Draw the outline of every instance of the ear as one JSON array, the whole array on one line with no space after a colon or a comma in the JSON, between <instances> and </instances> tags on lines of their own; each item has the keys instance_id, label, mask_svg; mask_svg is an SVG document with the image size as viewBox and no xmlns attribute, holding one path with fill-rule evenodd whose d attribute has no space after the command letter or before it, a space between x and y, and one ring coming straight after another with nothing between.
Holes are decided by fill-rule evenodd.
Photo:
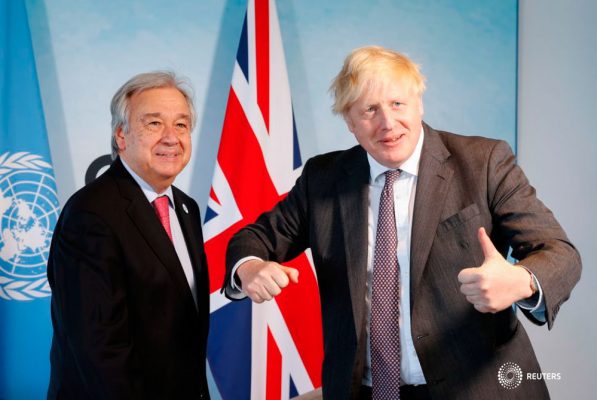
<instances>
[{"instance_id":1,"label":"ear","mask_svg":"<svg viewBox=\"0 0 597 400\"><path fill-rule=\"evenodd\" d=\"M419 109L421 117L424 115L424 108L422 96L419 99Z\"/></svg>"},{"instance_id":2,"label":"ear","mask_svg":"<svg viewBox=\"0 0 597 400\"><path fill-rule=\"evenodd\" d=\"M116 142L118 146L119 151L122 151L126 149L126 144L124 130L123 132L122 126L120 126L115 133L115 136Z\"/></svg>"}]
</instances>

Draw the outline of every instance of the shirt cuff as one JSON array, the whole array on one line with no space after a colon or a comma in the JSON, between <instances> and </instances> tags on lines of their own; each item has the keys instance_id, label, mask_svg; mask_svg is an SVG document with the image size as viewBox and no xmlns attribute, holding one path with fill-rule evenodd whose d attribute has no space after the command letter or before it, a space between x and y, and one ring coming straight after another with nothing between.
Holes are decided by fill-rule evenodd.
<instances>
[{"instance_id":1,"label":"shirt cuff","mask_svg":"<svg viewBox=\"0 0 597 400\"><path fill-rule=\"evenodd\" d=\"M527 268L521 265L516 265L523 268L529 272L537 290L535 294L529 298L518 301L516 304L518 307L529 312L538 320L542 322L546 322L545 310L546 312L545 301L541 285L534 274Z\"/></svg>"},{"instance_id":2,"label":"shirt cuff","mask_svg":"<svg viewBox=\"0 0 597 400\"><path fill-rule=\"evenodd\" d=\"M239 267L244 263L251 260L255 260L264 261L260 258L255 256L248 256L240 259L233 267L231 272L230 287L231 291L227 292L233 295L242 293L242 288L240 284L237 284L237 277L236 273Z\"/></svg>"}]
</instances>

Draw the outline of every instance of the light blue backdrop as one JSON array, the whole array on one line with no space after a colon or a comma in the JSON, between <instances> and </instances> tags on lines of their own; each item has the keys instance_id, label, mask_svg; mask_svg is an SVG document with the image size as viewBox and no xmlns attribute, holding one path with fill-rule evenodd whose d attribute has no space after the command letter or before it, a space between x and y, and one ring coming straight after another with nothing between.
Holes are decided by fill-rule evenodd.
<instances>
[{"instance_id":1,"label":"light blue backdrop","mask_svg":"<svg viewBox=\"0 0 597 400\"><path fill-rule=\"evenodd\" d=\"M109 1L29 0L30 17L51 144L54 157L59 192L63 200L83 184L83 172L94 158L109 151L109 102L116 89L132 75L142 71L169 68L188 76L195 85L199 122L194 138L195 152L191 167L176 181L180 187L187 188L203 206L207 198L238 40L246 5L243 0L165 1ZM500 137L515 145L516 96L517 1L442 0L399 1L393 0L356 1L283 0L277 3L303 159L322 152L352 146L355 142L339 118L332 116L327 88L348 52L357 46L379 44L405 52L420 64L429 81L425 97L426 120L434 127L464 133Z\"/></svg>"},{"instance_id":2,"label":"light blue backdrop","mask_svg":"<svg viewBox=\"0 0 597 400\"><path fill-rule=\"evenodd\" d=\"M135 73L157 69L171 69L189 77L195 86L199 126L194 134L194 156L188 168L175 183L194 196L204 211L207 199L246 2L241 0L115 1L26 0L59 196L62 202L84 184L85 171L94 159L109 152L110 132L109 102L116 89ZM405 52L420 64L429 81L425 97L426 121L437 128L468 134L481 134L505 139L514 147L516 139L517 0L424 0L414 1L380 0L362 1L280 0L278 10L303 160L321 152L350 147L356 143L342 121L330 113L331 102L327 89L347 53L357 46L379 44ZM47 375L48 366L42 362L31 366L30 374Z\"/></svg>"}]
</instances>

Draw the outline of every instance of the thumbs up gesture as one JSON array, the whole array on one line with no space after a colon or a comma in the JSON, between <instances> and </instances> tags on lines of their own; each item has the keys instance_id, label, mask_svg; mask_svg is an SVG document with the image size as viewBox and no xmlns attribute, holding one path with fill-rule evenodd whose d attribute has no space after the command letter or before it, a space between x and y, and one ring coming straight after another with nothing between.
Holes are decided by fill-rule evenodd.
<instances>
[{"instance_id":1,"label":"thumbs up gesture","mask_svg":"<svg viewBox=\"0 0 597 400\"><path fill-rule=\"evenodd\" d=\"M484 313L494 313L504 310L516 302L529 297L533 295L530 283L530 273L523 268L515 266L506 261L497 250L483 227L478 229L478 239L484 254L483 264L478 267L462 269L458 275L458 279L461 284L460 290L466 297L467 301L471 303L477 311Z\"/></svg>"}]
</instances>

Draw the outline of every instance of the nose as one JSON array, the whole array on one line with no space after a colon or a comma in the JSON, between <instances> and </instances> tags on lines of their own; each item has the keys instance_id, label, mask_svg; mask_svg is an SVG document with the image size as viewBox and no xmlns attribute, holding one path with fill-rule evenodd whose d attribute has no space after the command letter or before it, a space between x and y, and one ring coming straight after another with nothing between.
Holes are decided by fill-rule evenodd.
<instances>
[{"instance_id":1,"label":"nose","mask_svg":"<svg viewBox=\"0 0 597 400\"><path fill-rule=\"evenodd\" d=\"M172 126L166 125L162 133L162 142L166 143L167 144L174 144L178 143L178 136L176 130L176 128Z\"/></svg>"},{"instance_id":2,"label":"nose","mask_svg":"<svg viewBox=\"0 0 597 400\"><path fill-rule=\"evenodd\" d=\"M393 119L391 111L384 108L381 108L379 114L378 113L380 120L380 126L383 130L387 131L392 129L394 125L394 119Z\"/></svg>"}]
</instances>

